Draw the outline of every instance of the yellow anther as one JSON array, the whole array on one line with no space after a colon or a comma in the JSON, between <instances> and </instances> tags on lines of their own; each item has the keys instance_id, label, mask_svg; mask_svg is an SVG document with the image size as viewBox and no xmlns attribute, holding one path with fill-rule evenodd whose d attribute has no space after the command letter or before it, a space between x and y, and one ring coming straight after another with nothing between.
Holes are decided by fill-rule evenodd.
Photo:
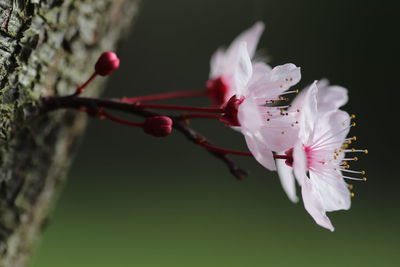
<instances>
[{"instance_id":1,"label":"yellow anther","mask_svg":"<svg viewBox=\"0 0 400 267\"><path fill-rule=\"evenodd\" d=\"M367 177L363 177L363 179L362 177L363 181L367 181Z\"/></svg>"},{"instance_id":2,"label":"yellow anther","mask_svg":"<svg viewBox=\"0 0 400 267\"><path fill-rule=\"evenodd\" d=\"M354 159L353 157L354 161L358 161L358 157L354 157Z\"/></svg>"},{"instance_id":3,"label":"yellow anther","mask_svg":"<svg viewBox=\"0 0 400 267\"><path fill-rule=\"evenodd\" d=\"M355 196L354 192L351 192L350 196L352 197L356 197Z\"/></svg>"},{"instance_id":4,"label":"yellow anther","mask_svg":"<svg viewBox=\"0 0 400 267\"><path fill-rule=\"evenodd\" d=\"M351 116L351 119L355 119L356 117L355 113L354 115L353 113Z\"/></svg>"},{"instance_id":5,"label":"yellow anther","mask_svg":"<svg viewBox=\"0 0 400 267\"><path fill-rule=\"evenodd\" d=\"M353 135L352 140L356 141L358 139L356 138L358 137L354 136Z\"/></svg>"},{"instance_id":6,"label":"yellow anther","mask_svg":"<svg viewBox=\"0 0 400 267\"><path fill-rule=\"evenodd\" d=\"M364 150L364 153L367 154L370 152L368 150Z\"/></svg>"},{"instance_id":7,"label":"yellow anther","mask_svg":"<svg viewBox=\"0 0 400 267\"><path fill-rule=\"evenodd\" d=\"M362 175L365 175L366 173L363 169L361 172Z\"/></svg>"},{"instance_id":8,"label":"yellow anther","mask_svg":"<svg viewBox=\"0 0 400 267\"><path fill-rule=\"evenodd\" d=\"M351 184L349 184L348 187L349 190L352 190L353 189L353 185Z\"/></svg>"},{"instance_id":9,"label":"yellow anther","mask_svg":"<svg viewBox=\"0 0 400 267\"><path fill-rule=\"evenodd\" d=\"M356 125L356 123L354 122L350 125L353 127L357 126Z\"/></svg>"},{"instance_id":10,"label":"yellow anther","mask_svg":"<svg viewBox=\"0 0 400 267\"><path fill-rule=\"evenodd\" d=\"M353 148L351 150L352 152L356 152L354 151L357 149Z\"/></svg>"}]
</instances>

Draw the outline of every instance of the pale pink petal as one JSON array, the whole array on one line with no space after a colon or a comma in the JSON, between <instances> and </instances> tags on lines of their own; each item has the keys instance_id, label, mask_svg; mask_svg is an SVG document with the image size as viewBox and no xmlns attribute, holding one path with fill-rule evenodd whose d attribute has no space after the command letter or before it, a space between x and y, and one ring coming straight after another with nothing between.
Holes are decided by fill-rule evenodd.
<instances>
[{"instance_id":1,"label":"pale pink petal","mask_svg":"<svg viewBox=\"0 0 400 267\"><path fill-rule=\"evenodd\" d=\"M269 73L272 69L270 66L263 62L255 62L257 63L253 63L253 73L250 81L248 86L251 88L253 87L255 83L256 83L263 77Z\"/></svg>"},{"instance_id":2,"label":"pale pink petal","mask_svg":"<svg viewBox=\"0 0 400 267\"><path fill-rule=\"evenodd\" d=\"M239 105L238 112L238 119L242 129L242 131L247 131L251 133L255 133L259 131L259 130L263 124L263 121L256 102L255 101L253 97L246 97L243 102Z\"/></svg>"},{"instance_id":3,"label":"pale pink petal","mask_svg":"<svg viewBox=\"0 0 400 267\"><path fill-rule=\"evenodd\" d=\"M296 178L299 184L302 186L304 182L304 178L307 177L307 156L304 150L303 145L300 141L294 146L293 155L293 170Z\"/></svg>"},{"instance_id":4,"label":"pale pink petal","mask_svg":"<svg viewBox=\"0 0 400 267\"><path fill-rule=\"evenodd\" d=\"M336 110L348 102L348 92L346 88L339 86L329 86L329 81L325 79L318 82L317 87L318 85L319 91L317 96L318 106L319 113L323 113Z\"/></svg>"},{"instance_id":5,"label":"pale pink petal","mask_svg":"<svg viewBox=\"0 0 400 267\"><path fill-rule=\"evenodd\" d=\"M280 180L281 184L289 199L293 202L298 202L298 198L296 192L295 177L294 179L293 171L292 167L288 166L283 159L277 159L276 162L276 166L277 170ZM284 154L284 150L283 152L277 154Z\"/></svg>"},{"instance_id":6,"label":"pale pink petal","mask_svg":"<svg viewBox=\"0 0 400 267\"><path fill-rule=\"evenodd\" d=\"M321 115L318 119L315 125L313 135L313 139L312 143L322 145L324 149L335 149L342 146L343 142L350 130L350 124L351 120L349 114L346 112L341 110L337 110L332 112Z\"/></svg>"},{"instance_id":7,"label":"pale pink petal","mask_svg":"<svg viewBox=\"0 0 400 267\"><path fill-rule=\"evenodd\" d=\"M262 78L257 81L257 86L253 86L251 90L253 94L259 97L269 97L273 96L277 97L292 86L298 83L301 77L300 68L290 63L274 67L271 71L265 74Z\"/></svg>"},{"instance_id":8,"label":"pale pink petal","mask_svg":"<svg viewBox=\"0 0 400 267\"><path fill-rule=\"evenodd\" d=\"M252 134L248 132L241 133L243 133L245 137L246 143L250 151L253 155L256 160L263 166L268 169L272 171L276 170L275 162L273 156L272 152L264 143L262 139L259 135L255 134Z\"/></svg>"},{"instance_id":9,"label":"pale pink petal","mask_svg":"<svg viewBox=\"0 0 400 267\"><path fill-rule=\"evenodd\" d=\"M236 93L237 97L244 96L246 92L247 85L252 75L252 65L250 57L247 51L246 44L244 42L239 45L236 61L232 63L233 70L232 77L232 95L229 96L228 99Z\"/></svg>"},{"instance_id":10,"label":"pale pink petal","mask_svg":"<svg viewBox=\"0 0 400 267\"><path fill-rule=\"evenodd\" d=\"M302 195L303 201L305 208L315 221L319 225L334 232L334 228L329 219L326 215L324 207L322 198L316 187L311 180L305 177L304 182L302 186Z\"/></svg>"},{"instance_id":11,"label":"pale pink petal","mask_svg":"<svg viewBox=\"0 0 400 267\"><path fill-rule=\"evenodd\" d=\"M323 206L325 211L348 210L351 205L351 194L348 188L348 184L344 181L340 174L334 171L327 172L324 175L315 173L310 170L310 178L321 196Z\"/></svg>"},{"instance_id":12,"label":"pale pink petal","mask_svg":"<svg viewBox=\"0 0 400 267\"><path fill-rule=\"evenodd\" d=\"M348 94L347 89L339 86L329 86L329 80L324 79L317 82L316 86L318 87L317 100L318 106L318 110L319 114L322 114L336 110L348 102ZM301 107L305 99L306 93L313 84L304 89L296 97L292 103L292 109L296 109Z\"/></svg>"},{"instance_id":13,"label":"pale pink petal","mask_svg":"<svg viewBox=\"0 0 400 267\"><path fill-rule=\"evenodd\" d=\"M315 82L305 92L303 100L301 102L299 121L299 138L303 143L304 145L308 145L313 138L315 125L318 119L318 115L317 102L316 96L318 92L318 89Z\"/></svg>"},{"instance_id":14,"label":"pale pink petal","mask_svg":"<svg viewBox=\"0 0 400 267\"><path fill-rule=\"evenodd\" d=\"M230 53L230 49L236 47L234 46L239 46L240 43L245 42L247 43L247 47L248 53L252 59L252 57L253 57L260 38L262 33L263 33L265 26L263 22L258 22L255 24L250 28L243 32L238 36L235 39L228 50L228 53Z\"/></svg>"},{"instance_id":15,"label":"pale pink petal","mask_svg":"<svg viewBox=\"0 0 400 267\"><path fill-rule=\"evenodd\" d=\"M222 75L225 69L225 52L223 48L219 48L212 56L210 62L210 79L212 79Z\"/></svg>"},{"instance_id":16,"label":"pale pink petal","mask_svg":"<svg viewBox=\"0 0 400 267\"><path fill-rule=\"evenodd\" d=\"M284 117L274 119L266 122L264 124L260 129L260 132L264 139L265 139L271 150L276 151L285 151L293 147L298 140L298 128L296 123L294 119L289 116L282 116Z\"/></svg>"}]
</instances>

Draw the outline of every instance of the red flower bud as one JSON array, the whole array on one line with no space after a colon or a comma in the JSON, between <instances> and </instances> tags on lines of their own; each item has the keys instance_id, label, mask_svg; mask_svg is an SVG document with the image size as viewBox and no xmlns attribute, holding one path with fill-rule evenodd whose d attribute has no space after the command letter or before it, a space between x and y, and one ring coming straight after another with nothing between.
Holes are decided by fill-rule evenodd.
<instances>
[{"instance_id":1,"label":"red flower bud","mask_svg":"<svg viewBox=\"0 0 400 267\"><path fill-rule=\"evenodd\" d=\"M237 117L239 104L240 105L244 100L244 98L237 98L234 94L229 100L222 108L224 112L222 116L221 121L225 122L227 126L240 126L240 124Z\"/></svg>"},{"instance_id":2,"label":"red flower bud","mask_svg":"<svg viewBox=\"0 0 400 267\"><path fill-rule=\"evenodd\" d=\"M173 123L172 119L166 116L153 116L155 117L150 117L146 119L143 126L143 130L148 134L152 135L156 137L165 137L170 135L172 131L172 127Z\"/></svg>"},{"instance_id":3,"label":"red flower bud","mask_svg":"<svg viewBox=\"0 0 400 267\"><path fill-rule=\"evenodd\" d=\"M95 65L95 70L96 74L103 76L106 76L110 74L114 71L119 68L120 61L117 55L113 52L103 52L99 58Z\"/></svg>"}]
</instances>

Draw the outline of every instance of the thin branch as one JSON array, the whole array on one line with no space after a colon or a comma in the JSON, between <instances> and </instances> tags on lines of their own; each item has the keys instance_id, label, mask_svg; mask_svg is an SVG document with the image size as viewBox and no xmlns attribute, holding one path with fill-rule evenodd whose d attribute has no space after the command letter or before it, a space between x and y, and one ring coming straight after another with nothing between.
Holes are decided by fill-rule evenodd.
<instances>
[{"instance_id":1,"label":"thin branch","mask_svg":"<svg viewBox=\"0 0 400 267\"><path fill-rule=\"evenodd\" d=\"M96 111L100 108L105 108L130 113L138 116L145 117L160 116L161 114L146 110L135 105L118 101L108 99L81 97L46 97L42 99L41 112L47 112L55 110L73 108L77 109L81 108L85 108ZM239 167L226 153L215 151L206 148L203 144L213 145L206 141L205 137L201 135L181 121L181 116L171 117L173 121L173 128L182 133L189 141L206 149L211 154L226 164L233 175L240 180L244 179L247 175L247 172Z\"/></svg>"}]
</instances>

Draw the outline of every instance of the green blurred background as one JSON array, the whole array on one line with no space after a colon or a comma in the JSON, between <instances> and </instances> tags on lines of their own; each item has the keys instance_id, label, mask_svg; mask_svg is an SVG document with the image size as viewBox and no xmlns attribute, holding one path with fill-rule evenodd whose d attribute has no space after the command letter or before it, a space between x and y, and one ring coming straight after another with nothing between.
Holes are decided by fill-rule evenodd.
<instances>
[{"instance_id":1,"label":"green blurred background","mask_svg":"<svg viewBox=\"0 0 400 267\"><path fill-rule=\"evenodd\" d=\"M358 137L358 147L370 149L370 154L361 161L357 167L367 169L369 182L355 182L355 196L351 210L329 214L336 228L334 233L318 227L304 209L302 203L292 204L282 190L276 174L267 171L249 158L235 158L251 172L249 178L240 182L234 179L223 164L201 149L189 143L177 132L167 139L156 139L143 134L141 130L117 125L107 121L92 121L70 172L68 182L46 229L41 243L30 267L98 266L364 266L400 266L399 194L398 155L399 141L397 132L398 122L394 115L398 112L394 98L398 90L399 69L395 66L398 55L398 8L396 1L308 0L289 1L247 0L143 0L142 7L131 35L121 46L119 52L122 62L121 69L111 77L105 96L133 96L166 91L202 88L208 75L209 57L218 46L229 43L235 36L258 20L266 22L266 31L259 46L272 65L291 62L302 67L303 79L298 89L323 76L350 89L350 102L345 108L358 116L355 132ZM245 149L242 136L215 123L195 121L191 124L216 143L230 148ZM205 105L207 100L195 100L191 104Z\"/></svg>"}]
</instances>

